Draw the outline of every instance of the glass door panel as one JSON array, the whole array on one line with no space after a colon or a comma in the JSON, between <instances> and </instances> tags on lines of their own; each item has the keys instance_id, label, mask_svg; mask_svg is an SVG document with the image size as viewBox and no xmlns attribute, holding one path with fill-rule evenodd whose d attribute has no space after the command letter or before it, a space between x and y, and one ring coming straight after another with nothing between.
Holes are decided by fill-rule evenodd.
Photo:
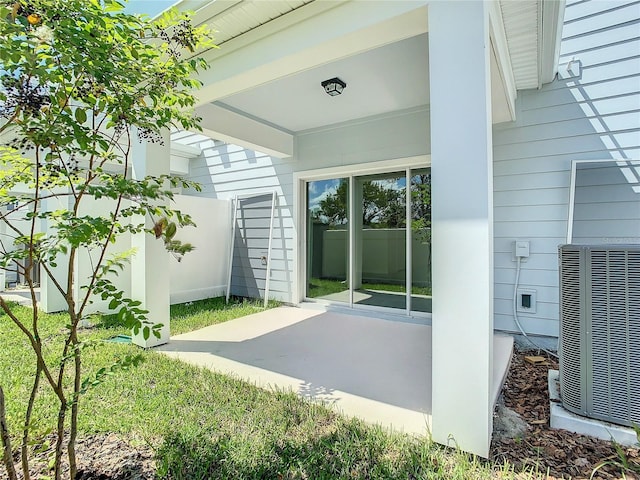
<instances>
[{"instance_id":1,"label":"glass door panel","mask_svg":"<svg viewBox=\"0 0 640 480\"><path fill-rule=\"evenodd\" d=\"M354 304L406 309L406 172L354 177L354 210L353 214L354 240L354 291L353 298Z\"/></svg>"},{"instance_id":2,"label":"glass door panel","mask_svg":"<svg viewBox=\"0 0 640 480\"><path fill-rule=\"evenodd\" d=\"M337 178L325 180L310 181L306 183L307 227L307 282L306 297L311 298L316 298L340 302L350 302L348 279L349 275L349 178Z\"/></svg>"},{"instance_id":3,"label":"glass door panel","mask_svg":"<svg viewBox=\"0 0 640 480\"><path fill-rule=\"evenodd\" d=\"M432 306L431 249L431 168L416 170L411 171L411 231L412 238L411 259L412 265L411 306L412 311L425 312L432 312Z\"/></svg>"}]
</instances>

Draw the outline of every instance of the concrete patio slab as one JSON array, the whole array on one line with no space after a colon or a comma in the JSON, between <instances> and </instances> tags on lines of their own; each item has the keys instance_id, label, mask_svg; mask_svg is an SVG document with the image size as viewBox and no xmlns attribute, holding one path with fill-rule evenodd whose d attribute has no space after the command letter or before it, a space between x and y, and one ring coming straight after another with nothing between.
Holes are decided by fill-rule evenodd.
<instances>
[{"instance_id":1,"label":"concrete patio slab","mask_svg":"<svg viewBox=\"0 0 640 480\"><path fill-rule=\"evenodd\" d=\"M427 434L431 424L431 326L422 324L293 307L281 307L172 337L170 343L156 350L187 362L239 377L265 388L289 389L304 397L328 403L342 413L408 433ZM502 353L495 377L502 379L508 363L502 365L504 357L510 359L512 343L504 339L495 343Z\"/></svg>"},{"instance_id":2,"label":"concrete patio slab","mask_svg":"<svg viewBox=\"0 0 640 480\"><path fill-rule=\"evenodd\" d=\"M31 295L29 289L25 288L15 288L13 289L8 289L0 291L0 295L8 302L13 302L17 303L21 305L30 306L32 305ZM36 301L39 302L40 298L40 288L38 287L34 290L36 295Z\"/></svg>"}]
</instances>

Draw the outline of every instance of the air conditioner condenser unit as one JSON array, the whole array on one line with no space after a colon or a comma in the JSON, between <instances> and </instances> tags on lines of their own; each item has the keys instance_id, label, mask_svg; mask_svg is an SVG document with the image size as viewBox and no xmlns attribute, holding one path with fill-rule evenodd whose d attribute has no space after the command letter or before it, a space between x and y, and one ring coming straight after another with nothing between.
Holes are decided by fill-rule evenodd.
<instances>
[{"instance_id":1,"label":"air conditioner condenser unit","mask_svg":"<svg viewBox=\"0 0 640 480\"><path fill-rule=\"evenodd\" d=\"M559 248L560 299L560 389L562 404L568 411L585 416L627 426L640 425L640 245L564 245Z\"/></svg>"}]
</instances>

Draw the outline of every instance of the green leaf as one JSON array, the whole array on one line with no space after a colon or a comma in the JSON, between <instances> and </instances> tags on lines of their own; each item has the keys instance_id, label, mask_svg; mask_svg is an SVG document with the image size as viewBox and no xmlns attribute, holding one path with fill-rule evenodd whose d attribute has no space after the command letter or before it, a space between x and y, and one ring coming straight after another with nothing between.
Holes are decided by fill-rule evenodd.
<instances>
[{"instance_id":1,"label":"green leaf","mask_svg":"<svg viewBox=\"0 0 640 480\"><path fill-rule=\"evenodd\" d=\"M87 118L86 110L79 108L78 107L75 111L75 118L77 122L82 124L86 122Z\"/></svg>"}]
</instances>

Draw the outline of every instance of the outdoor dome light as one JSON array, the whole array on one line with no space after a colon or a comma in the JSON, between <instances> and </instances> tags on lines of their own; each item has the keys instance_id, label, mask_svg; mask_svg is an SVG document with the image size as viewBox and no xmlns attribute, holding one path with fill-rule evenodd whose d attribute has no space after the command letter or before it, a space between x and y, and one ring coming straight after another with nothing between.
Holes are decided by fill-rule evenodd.
<instances>
[{"instance_id":1,"label":"outdoor dome light","mask_svg":"<svg viewBox=\"0 0 640 480\"><path fill-rule=\"evenodd\" d=\"M346 83L340 79L336 77L321 82L321 84L327 94L331 96L336 96L341 94L346 86Z\"/></svg>"}]
</instances>

